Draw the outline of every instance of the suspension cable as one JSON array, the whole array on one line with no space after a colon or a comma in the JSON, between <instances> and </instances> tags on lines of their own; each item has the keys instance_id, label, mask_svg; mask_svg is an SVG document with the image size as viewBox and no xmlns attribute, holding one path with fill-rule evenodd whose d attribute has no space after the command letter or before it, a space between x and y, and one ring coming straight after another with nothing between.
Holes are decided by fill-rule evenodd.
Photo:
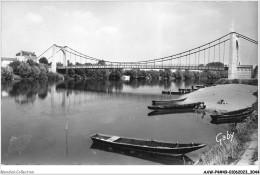
<instances>
[{"instance_id":1,"label":"suspension cable","mask_svg":"<svg viewBox=\"0 0 260 175\"><path fill-rule=\"evenodd\" d=\"M225 49L225 42L231 38L229 38L227 39L221 42L220 42L222 38L224 38L229 35L233 33L237 34L238 38L239 37L255 44L258 44L258 41L252 39L241 34L235 32L231 32L215 40L208 43L192 49L176 54L160 58L142 61L130 62L125 62L125 64L132 64L136 63L141 64L146 64L151 63L162 62L170 60L172 61L174 59L178 59L181 57L188 56L189 54L189 65L190 63L190 55L195 54L195 57L197 52L198 52L200 56L200 48L205 46L208 45L208 47L206 48L203 48L205 53L205 51L207 49L209 50L209 54L208 61L209 63L210 55L210 50L213 46L214 48L214 62L215 60L215 46L218 45L219 45L219 56L220 54L220 44L224 42L224 51ZM98 59L81 53L69 47L66 47L72 51L70 51L66 50L64 51L79 57L82 58L88 59L94 61L99 61L102 59ZM44 54L52 47L55 45L53 45L47 49L39 56L37 57L39 58ZM117 63L120 64L123 62L116 62L106 61L104 62L113 64ZM217 42L215 41L219 41L218 44L215 44L211 46L211 44ZM223 60L225 56L225 51L223 54ZM199 49L199 51L195 51L198 49ZM48 58L49 60L52 56ZM60 51L61 49L60 50L56 52L56 53ZM56 47L60 47L60 48L62 47L58 46ZM74 53L70 52L73 51ZM204 53L204 58L205 56L205 54ZM220 57L219 60L220 62Z\"/></svg>"},{"instance_id":2,"label":"suspension cable","mask_svg":"<svg viewBox=\"0 0 260 175\"><path fill-rule=\"evenodd\" d=\"M258 41L252 39L241 34L234 32L235 33L240 37L251 42L255 44L258 44Z\"/></svg>"},{"instance_id":3,"label":"suspension cable","mask_svg":"<svg viewBox=\"0 0 260 175\"><path fill-rule=\"evenodd\" d=\"M47 49L39 56L38 56L37 60L39 58L44 54L51 48L55 45L54 44Z\"/></svg>"},{"instance_id":4,"label":"suspension cable","mask_svg":"<svg viewBox=\"0 0 260 175\"><path fill-rule=\"evenodd\" d=\"M57 51L56 51L55 55L56 54L62 50L60 49ZM47 59L49 60L52 56L52 55Z\"/></svg>"}]
</instances>

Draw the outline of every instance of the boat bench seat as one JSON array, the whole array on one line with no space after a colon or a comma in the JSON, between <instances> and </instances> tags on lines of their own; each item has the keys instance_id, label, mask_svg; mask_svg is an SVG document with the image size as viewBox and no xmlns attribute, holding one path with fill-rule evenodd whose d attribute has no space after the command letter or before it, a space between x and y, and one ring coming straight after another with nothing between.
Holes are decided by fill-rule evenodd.
<instances>
[{"instance_id":1,"label":"boat bench seat","mask_svg":"<svg viewBox=\"0 0 260 175\"><path fill-rule=\"evenodd\" d=\"M108 139L105 141L113 142L119 139L121 137L113 136Z\"/></svg>"}]
</instances>

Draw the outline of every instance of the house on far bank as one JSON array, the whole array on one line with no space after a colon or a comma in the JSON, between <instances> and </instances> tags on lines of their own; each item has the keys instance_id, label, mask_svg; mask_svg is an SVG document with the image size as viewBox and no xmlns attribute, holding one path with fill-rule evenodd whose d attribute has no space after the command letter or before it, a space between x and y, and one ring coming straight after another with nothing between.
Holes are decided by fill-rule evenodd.
<instances>
[{"instance_id":1,"label":"house on far bank","mask_svg":"<svg viewBox=\"0 0 260 175\"><path fill-rule=\"evenodd\" d=\"M31 60L37 61L37 57L34 52L26 51L20 51L20 52L16 54L16 57L18 61L21 61L25 62L30 59L33 59Z\"/></svg>"},{"instance_id":2,"label":"house on far bank","mask_svg":"<svg viewBox=\"0 0 260 175\"><path fill-rule=\"evenodd\" d=\"M1 67L6 67L12 62L18 60L15 58L13 58L1 57Z\"/></svg>"}]
</instances>

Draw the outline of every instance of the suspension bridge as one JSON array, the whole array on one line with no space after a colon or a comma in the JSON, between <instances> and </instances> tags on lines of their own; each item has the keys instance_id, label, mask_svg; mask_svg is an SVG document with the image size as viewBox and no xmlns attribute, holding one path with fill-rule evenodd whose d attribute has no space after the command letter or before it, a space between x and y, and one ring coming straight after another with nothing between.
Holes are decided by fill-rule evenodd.
<instances>
[{"instance_id":1,"label":"suspension bridge","mask_svg":"<svg viewBox=\"0 0 260 175\"><path fill-rule=\"evenodd\" d=\"M241 78L251 78L251 74L253 67L252 65L241 65L240 46L240 38L254 44L258 45L258 41L252 39L241 34L235 32L231 32L219 38L207 43L192 49L183 52L168 56L160 58L131 62L117 62L107 61L106 59L102 59L89 56L67 46L59 46L55 44L50 47L43 52L38 58L38 60L42 57L48 52L52 51L51 55L47 58L49 62L52 62L51 69L52 73L62 69L171 69L194 70L228 70L228 79ZM209 63L213 62L223 63L219 66L213 66Z\"/></svg>"}]
</instances>

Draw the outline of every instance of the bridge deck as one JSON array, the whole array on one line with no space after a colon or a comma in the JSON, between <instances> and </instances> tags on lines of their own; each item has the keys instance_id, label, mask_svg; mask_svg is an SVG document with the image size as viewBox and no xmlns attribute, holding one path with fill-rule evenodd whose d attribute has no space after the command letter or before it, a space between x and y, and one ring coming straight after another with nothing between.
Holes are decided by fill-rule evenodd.
<instances>
[{"instance_id":1,"label":"bridge deck","mask_svg":"<svg viewBox=\"0 0 260 175\"><path fill-rule=\"evenodd\" d=\"M57 69L181 69L186 70L184 69L193 70L226 70L229 68L227 67L221 67L203 66L186 66L168 65L131 65L82 65L80 66L57 66Z\"/></svg>"}]
</instances>

